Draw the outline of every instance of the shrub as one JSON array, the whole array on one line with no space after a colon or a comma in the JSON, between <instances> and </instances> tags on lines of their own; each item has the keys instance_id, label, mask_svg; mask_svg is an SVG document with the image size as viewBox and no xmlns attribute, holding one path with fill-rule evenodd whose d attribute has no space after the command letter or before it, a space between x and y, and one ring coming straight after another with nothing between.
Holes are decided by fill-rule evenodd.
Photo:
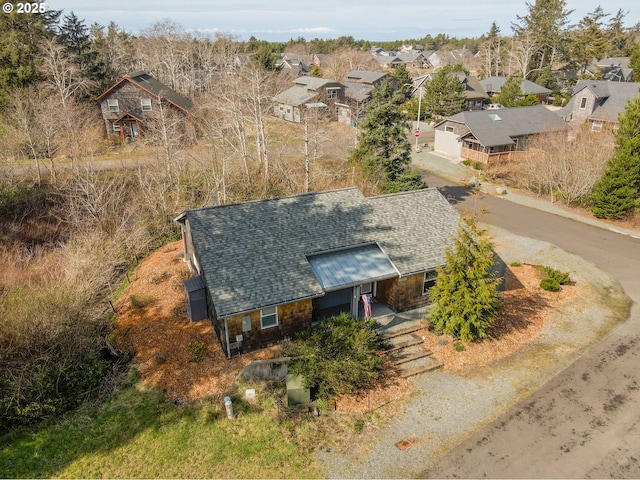
<instances>
[{"instance_id":1,"label":"shrub","mask_svg":"<svg viewBox=\"0 0 640 480\"><path fill-rule=\"evenodd\" d=\"M154 300L151 296L144 294L136 294L131 294L130 300L131 304L134 309L141 309L145 307L150 304Z\"/></svg>"},{"instance_id":2,"label":"shrub","mask_svg":"<svg viewBox=\"0 0 640 480\"><path fill-rule=\"evenodd\" d=\"M377 378L382 367L382 360L378 353L380 343L371 321L360 319L352 319L350 315L344 313L325 320L316 327L305 330L297 335L297 341L286 349L285 354L293 358L289 365L289 373L303 376L306 388L316 388L320 396L331 396L337 394L353 394L363 389Z\"/></svg>"},{"instance_id":3,"label":"shrub","mask_svg":"<svg viewBox=\"0 0 640 480\"><path fill-rule=\"evenodd\" d=\"M541 288L547 291L556 292L560 291L561 287L559 282L555 279L547 277L541 280L540 285Z\"/></svg>"},{"instance_id":4,"label":"shrub","mask_svg":"<svg viewBox=\"0 0 640 480\"><path fill-rule=\"evenodd\" d=\"M101 321L93 320L87 308L71 291L58 287L37 289L15 289L0 301L0 412L0 430L49 418L76 406L98 385L110 363L100 356L106 334L106 325Z\"/></svg>"},{"instance_id":5,"label":"shrub","mask_svg":"<svg viewBox=\"0 0 640 480\"><path fill-rule=\"evenodd\" d=\"M510 263L510 266L515 267L521 267L523 263L516 261Z\"/></svg>"},{"instance_id":6,"label":"shrub","mask_svg":"<svg viewBox=\"0 0 640 480\"><path fill-rule=\"evenodd\" d=\"M455 350L458 352L460 352L465 351L465 347L463 343L459 342L455 342L454 345Z\"/></svg>"},{"instance_id":7,"label":"shrub","mask_svg":"<svg viewBox=\"0 0 640 480\"><path fill-rule=\"evenodd\" d=\"M190 354L190 362L198 362L202 360L206 352L206 343L194 341L189 343L187 347Z\"/></svg>"},{"instance_id":8,"label":"shrub","mask_svg":"<svg viewBox=\"0 0 640 480\"><path fill-rule=\"evenodd\" d=\"M558 284L562 285L566 285L570 283L570 276L568 272L564 272L554 269L550 267L545 267L544 270L547 275L547 277L557 281Z\"/></svg>"}]
</instances>

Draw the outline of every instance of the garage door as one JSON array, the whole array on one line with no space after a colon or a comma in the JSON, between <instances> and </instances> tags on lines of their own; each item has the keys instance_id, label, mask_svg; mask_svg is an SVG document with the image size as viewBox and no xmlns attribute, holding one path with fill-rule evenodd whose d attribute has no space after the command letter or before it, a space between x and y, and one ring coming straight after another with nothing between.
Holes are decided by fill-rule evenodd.
<instances>
[{"instance_id":1,"label":"garage door","mask_svg":"<svg viewBox=\"0 0 640 480\"><path fill-rule=\"evenodd\" d=\"M460 158L461 154L461 142L458 142L459 136L452 133L446 132L440 130L436 130L435 133L434 150L445 154L450 155L456 158Z\"/></svg>"}]
</instances>

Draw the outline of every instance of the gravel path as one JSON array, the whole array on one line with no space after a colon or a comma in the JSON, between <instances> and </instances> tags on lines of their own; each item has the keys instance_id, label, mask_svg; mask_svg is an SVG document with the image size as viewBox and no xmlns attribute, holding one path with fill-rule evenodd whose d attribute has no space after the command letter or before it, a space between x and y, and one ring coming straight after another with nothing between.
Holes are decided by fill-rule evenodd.
<instances>
[{"instance_id":1,"label":"gravel path","mask_svg":"<svg viewBox=\"0 0 640 480\"><path fill-rule=\"evenodd\" d=\"M585 294L580 300L560 311L547 324L538 340L509 358L465 376L438 371L418 376L411 380L415 393L408 399L395 405L399 411L384 427L366 429L362 437L362 445L357 445L345 454L321 451L317 455L318 463L324 466L328 478L415 478L438 458L519 400L527 396L567 366L620 322L624 320L609 310L602 292L606 292L608 302L625 303L626 296L616 281L585 260L546 243L522 237L491 226L490 233L506 246L496 250L507 264L514 261L547 265L571 273L572 280L583 286ZM396 442L416 438L416 443L407 450L397 449Z\"/></svg>"}]
</instances>

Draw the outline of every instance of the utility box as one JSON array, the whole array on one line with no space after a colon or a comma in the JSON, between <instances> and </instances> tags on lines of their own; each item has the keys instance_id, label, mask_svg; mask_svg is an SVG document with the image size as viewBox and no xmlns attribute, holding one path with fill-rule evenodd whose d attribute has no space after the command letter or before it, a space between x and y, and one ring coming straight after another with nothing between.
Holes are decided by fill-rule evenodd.
<instances>
[{"instance_id":1,"label":"utility box","mask_svg":"<svg viewBox=\"0 0 640 480\"><path fill-rule=\"evenodd\" d=\"M206 295L205 286L200 276L188 279L183 282L185 291L187 307L187 311L190 321L193 322L204 320L208 318Z\"/></svg>"},{"instance_id":2,"label":"utility box","mask_svg":"<svg viewBox=\"0 0 640 480\"><path fill-rule=\"evenodd\" d=\"M302 404L309 404L311 401L311 394L310 390L304 387L303 381L303 377L299 375L291 375L287 374L286 381L288 404L290 406Z\"/></svg>"}]
</instances>

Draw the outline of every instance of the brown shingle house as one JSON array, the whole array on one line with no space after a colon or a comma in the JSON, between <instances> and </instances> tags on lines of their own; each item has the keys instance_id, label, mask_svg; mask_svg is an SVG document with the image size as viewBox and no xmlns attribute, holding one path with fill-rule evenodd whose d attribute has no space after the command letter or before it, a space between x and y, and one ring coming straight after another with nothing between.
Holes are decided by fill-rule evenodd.
<instances>
[{"instance_id":1,"label":"brown shingle house","mask_svg":"<svg viewBox=\"0 0 640 480\"><path fill-rule=\"evenodd\" d=\"M125 75L117 82L98 97L106 127L107 135L119 135L122 141L135 139L156 126L163 115L176 114L185 118L192 118L193 103L188 99L145 72L138 72Z\"/></svg>"},{"instance_id":2,"label":"brown shingle house","mask_svg":"<svg viewBox=\"0 0 640 480\"><path fill-rule=\"evenodd\" d=\"M182 227L185 257L206 300L205 313L193 312L192 319L210 319L228 358L241 347L243 352L267 347L312 325L312 321L341 312L362 317L361 295L370 292L378 305L400 312L425 306L429 303L429 290L435 281L437 267L445 264L445 251L457 231L459 215L436 188L366 198L356 188L310 193L282 198L189 210L175 219ZM195 291L188 279L187 292L191 296Z\"/></svg>"}]
</instances>

